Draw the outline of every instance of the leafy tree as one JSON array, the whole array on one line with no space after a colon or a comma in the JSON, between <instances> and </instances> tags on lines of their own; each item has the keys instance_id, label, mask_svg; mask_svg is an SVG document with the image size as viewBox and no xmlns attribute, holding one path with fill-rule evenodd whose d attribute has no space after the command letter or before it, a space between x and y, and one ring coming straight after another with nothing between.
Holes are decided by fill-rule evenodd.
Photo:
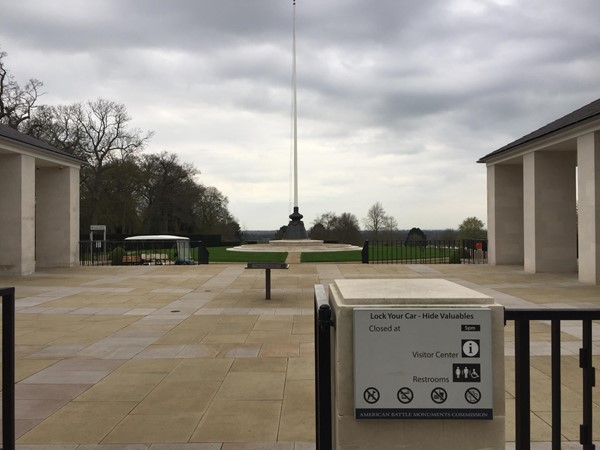
<instances>
[{"instance_id":1,"label":"leafy tree","mask_svg":"<svg viewBox=\"0 0 600 450\"><path fill-rule=\"evenodd\" d=\"M180 163L176 155L164 152L160 154L141 155L140 162L142 183L140 187L144 220L144 230L152 234L179 233L193 231L194 213L193 215L194 200L199 197L200 189L192 178L197 172L195 168Z\"/></svg>"},{"instance_id":2,"label":"leafy tree","mask_svg":"<svg viewBox=\"0 0 600 450\"><path fill-rule=\"evenodd\" d=\"M315 222L309 231L309 235L311 239L320 240L329 240L328 232L327 228L322 224L324 223L316 222Z\"/></svg>"},{"instance_id":3,"label":"leafy tree","mask_svg":"<svg viewBox=\"0 0 600 450\"><path fill-rule=\"evenodd\" d=\"M332 235L335 225L337 218L336 214L332 212L326 212L317 217L313 222L313 227L309 230L309 234L312 239L327 240L336 240Z\"/></svg>"},{"instance_id":4,"label":"leafy tree","mask_svg":"<svg viewBox=\"0 0 600 450\"><path fill-rule=\"evenodd\" d=\"M362 238L357 217L350 213L342 213L337 219L334 226L334 234L339 242L353 244L359 244L362 242Z\"/></svg>"},{"instance_id":5,"label":"leafy tree","mask_svg":"<svg viewBox=\"0 0 600 450\"><path fill-rule=\"evenodd\" d=\"M0 123L7 125L17 130L21 131L28 120L31 118L34 111L37 107L36 102L41 95L40 90L43 85L42 81L32 78L22 87L9 72L5 64L4 60L7 56L6 52L0 50Z\"/></svg>"},{"instance_id":6,"label":"leafy tree","mask_svg":"<svg viewBox=\"0 0 600 450\"><path fill-rule=\"evenodd\" d=\"M275 240L279 240L283 239L283 237L287 229L287 225L284 225L280 227L280 228L275 234L273 238Z\"/></svg>"},{"instance_id":7,"label":"leafy tree","mask_svg":"<svg viewBox=\"0 0 600 450\"><path fill-rule=\"evenodd\" d=\"M101 181L99 201L97 205L98 216L101 223L106 225L111 232L131 235L139 233L142 229L142 220L141 188L144 182L138 161L131 159L113 161L107 166ZM88 200L82 200L82 207L85 211L87 208L84 202Z\"/></svg>"},{"instance_id":8,"label":"leafy tree","mask_svg":"<svg viewBox=\"0 0 600 450\"><path fill-rule=\"evenodd\" d=\"M226 240L236 240L240 238L241 229L238 223L228 210L228 198L214 187L208 187L195 182L194 178L198 173L197 169L189 164L181 163L176 155L164 152L160 154L141 155L140 162L142 184L140 188L144 231L150 233L189 233L200 232L204 234L219 234Z\"/></svg>"},{"instance_id":9,"label":"leafy tree","mask_svg":"<svg viewBox=\"0 0 600 450\"><path fill-rule=\"evenodd\" d=\"M207 233L222 234L225 239L239 239L241 231L240 227L237 221L230 213L228 209L229 199L214 187L200 185L200 197L196 205L197 227Z\"/></svg>"},{"instance_id":10,"label":"leafy tree","mask_svg":"<svg viewBox=\"0 0 600 450\"><path fill-rule=\"evenodd\" d=\"M407 237L407 245L412 246L414 246L423 242L427 240L426 234L419 228L418 227L414 227L409 230Z\"/></svg>"},{"instance_id":11,"label":"leafy tree","mask_svg":"<svg viewBox=\"0 0 600 450\"><path fill-rule=\"evenodd\" d=\"M472 217L468 217L459 225L458 230L458 234L460 239L487 239L487 232L484 227L484 223L479 219L474 216Z\"/></svg>"},{"instance_id":12,"label":"leafy tree","mask_svg":"<svg viewBox=\"0 0 600 450\"><path fill-rule=\"evenodd\" d=\"M362 239L359 226L358 220L355 215L348 213L343 213L338 216L334 212L329 212L317 217L313 223L313 227L308 231L312 239L317 239L341 242L355 244L361 243Z\"/></svg>"}]
</instances>

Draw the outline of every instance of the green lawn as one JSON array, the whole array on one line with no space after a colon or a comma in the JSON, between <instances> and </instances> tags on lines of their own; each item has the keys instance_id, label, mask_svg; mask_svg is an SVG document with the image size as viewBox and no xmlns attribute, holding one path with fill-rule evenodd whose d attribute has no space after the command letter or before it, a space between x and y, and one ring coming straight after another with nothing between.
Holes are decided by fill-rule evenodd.
<instances>
[{"instance_id":1,"label":"green lawn","mask_svg":"<svg viewBox=\"0 0 600 450\"><path fill-rule=\"evenodd\" d=\"M225 247L208 247L209 255L209 262L243 262L241 263L250 262L285 262L288 253L282 252L241 252L227 251Z\"/></svg>"},{"instance_id":2,"label":"green lawn","mask_svg":"<svg viewBox=\"0 0 600 450\"><path fill-rule=\"evenodd\" d=\"M361 262L361 253L358 249L357 251L331 252L310 252L302 253L301 258L301 262L305 263L326 262Z\"/></svg>"},{"instance_id":3,"label":"green lawn","mask_svg":"<svg viewBox=\"0 0 600 450\"><path fill-rule=\"evenodd\" d=\"M369 251L371 261L402 261L427 262L431 263L440 262L454 255L458 255L460 251L442 247L418 247L392 246L388 247L382 246L370 246ZM210 253L209 262L285 262L288 253L266 252L235 252L227 251L225 247L208 247ZM361 251L342 251L340 252L307 252L301 254L301 263L340 262L361 262Z\"/></svg>"}]
</instances>

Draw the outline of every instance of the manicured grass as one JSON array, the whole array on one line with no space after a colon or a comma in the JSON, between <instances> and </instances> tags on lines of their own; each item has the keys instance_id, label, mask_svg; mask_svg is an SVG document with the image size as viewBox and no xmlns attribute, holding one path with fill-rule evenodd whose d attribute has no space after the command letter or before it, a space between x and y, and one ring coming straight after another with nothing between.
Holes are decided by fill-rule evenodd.
<instances>
[{"instance_id":1,"label":"manicured grass","mask_svg":"<svg viewBox=\"0 0 600 450\"><path fill-rule=\"evenodd\" d=\"M241 252L227 251L225 247L208 247L209 255L209 262L267 262L285 262L288 253L282 252Z\"/></svg>"},{"instance_id":2,"label":"manicured grass","mask_svg":"<svg viewBox=\"0 0 600 450\"><path fill-rule=\"evenodd\" d=\"M357 251L329 252L310 252L302 253L301 258L301 262L305 263L330 262L361 262L361 253L358 249Z\"/></svg>"}]
</instances>

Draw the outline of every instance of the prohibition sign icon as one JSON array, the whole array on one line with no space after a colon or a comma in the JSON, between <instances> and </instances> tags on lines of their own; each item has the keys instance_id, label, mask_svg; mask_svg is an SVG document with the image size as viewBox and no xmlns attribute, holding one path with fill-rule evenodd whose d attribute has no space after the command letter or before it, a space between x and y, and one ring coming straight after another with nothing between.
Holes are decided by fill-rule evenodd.
<instances>
[{"instance_id":1,"label":"prohibition sign icon","mask_svg":"<svg viewBox=\"0 0 600 450\"><path fill-rule=\"evenodd\" d=\"M370 388L365 389L363 396L364 399L367 403L372 404L377 403L380 397L380 393L377 389L373 387L368 387Z\"/></svg>"},{"instance_id":2,"label":"prohibition sign icon","mask_svg":"<svg viewBox=\"0 0 600 450\"><path fill-rule=\"evenodd\" d=\"M481 399L481 392L476 388L470 388L465 391L465 398L468 403L473 404L474 404L478 403Z\"/></svg>"},{"instance_id":3,"label":"prohibition sign icon","mask_svg":"<svg viewBox=\"0 0 600 450\"><path fill-rule=\"evenodd\" d=\"M431 393L431 399L437 404L441 404L445 402L447 398L447 394L446 390L440 387L436 388L434 388Z\"/></svg>"},{"instance_id":4,"label":"prohibition sign icon","mask_svg":"<svg viewBox=\"0 0 600 450\"><path fill-rule=\"evenodd\" d=\"M400 402L404 404L408 404L412 401L414 396L413 391L409 388L407 387L403 387L399 389L397 393L397 397Z\"/></svg>"}]
</instances>

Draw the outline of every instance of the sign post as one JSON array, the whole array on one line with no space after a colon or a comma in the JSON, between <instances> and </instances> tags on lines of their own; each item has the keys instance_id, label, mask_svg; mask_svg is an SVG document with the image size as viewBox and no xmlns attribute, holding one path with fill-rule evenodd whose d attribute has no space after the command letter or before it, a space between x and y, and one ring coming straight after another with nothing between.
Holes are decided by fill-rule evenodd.
<instances>
[{"instance_id":1,"label":"sign post","mask_svg":"<svg viewBox=\"0 0 600 450\"><path fill-rule=\"evenodd\" d=\"M350 448L357 450L390 450L395 449L416 450L440 448L472 450L483 448L505 450L504 335L503 307L486 295L444 279L345 279L335 281L329 287L331 308L335 327L332 335L333 449L340 450Z\"/></svg>"}]
</instances>

